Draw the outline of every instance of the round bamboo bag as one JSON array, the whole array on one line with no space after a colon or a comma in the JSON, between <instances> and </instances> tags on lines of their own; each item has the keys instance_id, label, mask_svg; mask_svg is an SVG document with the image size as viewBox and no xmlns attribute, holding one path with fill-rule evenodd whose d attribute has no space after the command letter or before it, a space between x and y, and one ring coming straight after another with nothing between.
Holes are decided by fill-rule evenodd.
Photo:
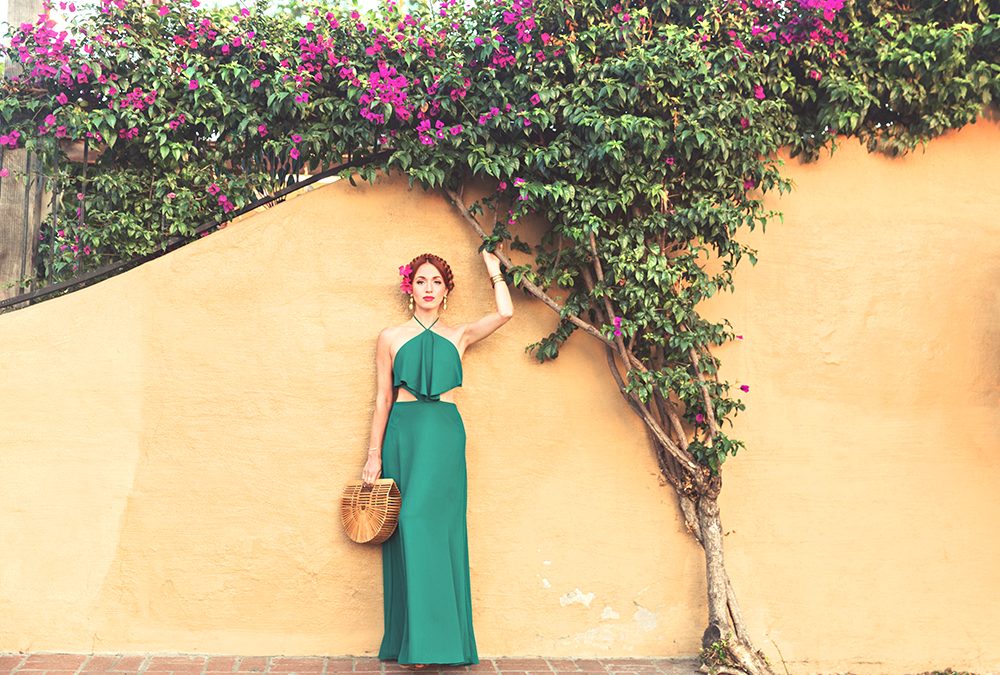
<instances>
[{"instance_id":1,"label":"round bamboo bag","mask_svg":"<svg viewBox=\"0 0 1000 675\"><path fill-rule=\"evenodd\" d=\"M398 487L393 478L379 478L371 487L364 487L361 479L348 482L343 492L341 500L341 520L348 536L353 542L379 544L386 540L395 530L401 505L401 497Z\"/></svg>"}]
</instances>

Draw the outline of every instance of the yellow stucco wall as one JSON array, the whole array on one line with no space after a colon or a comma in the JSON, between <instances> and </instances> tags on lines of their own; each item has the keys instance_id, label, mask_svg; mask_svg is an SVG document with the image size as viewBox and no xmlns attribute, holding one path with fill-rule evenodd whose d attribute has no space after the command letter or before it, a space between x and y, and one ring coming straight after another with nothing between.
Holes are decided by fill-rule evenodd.
<instances>
[{"instance_id":1,"label":"yellow stucco wall","mask_svg":"<svg viewBox=\"0 0 1000 675\"><path fill-rule=\"evenodd\" d=\"M343 182L311 191L95 287L0 316L2 411L0 421L0 651L33 650L375 655L382 630L380 552L350 543L341 533L336 501L344 481L358 477L367 447L374 392L374 338L380 328L408 318L398 291L397 267L426 249L446 257L458 278L443 321L464 322L491 310L492 292L471 231L441 196L388 180L354 189ZM797 191L768 201L786 217L747 237L761 261L739 269L736 294L711 301L707 313L728 317L746 339L721 351L729 381L752 385L735 432L749 447L727 466L722 507L728 565L758 646L793 672L909 672L931 667L1000 669L998 542L1000 463L1000 216L1000 123L985 119L902 159L873 156L851 140L814 165L786 164ZM470 553L475 623L480 656L695 655L705 619L703 557L683 528L671 489L660 484L643 428L617 393L598 344L575 334L556 361L540 366L523 348L552 330L553 312L515 290L515 319L465 354L465 385L455 397L468 431Z\"/></svg>"}]
</instances>

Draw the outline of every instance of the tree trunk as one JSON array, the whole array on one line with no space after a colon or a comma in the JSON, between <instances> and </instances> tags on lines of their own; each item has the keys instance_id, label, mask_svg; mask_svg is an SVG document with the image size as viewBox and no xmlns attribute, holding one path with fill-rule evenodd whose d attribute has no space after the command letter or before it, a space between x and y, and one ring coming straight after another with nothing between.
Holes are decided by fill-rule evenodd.
<instances>
[{"instance_id":1,"label":"tree trunk","mask_svg":"<svg viewBox=\"0 0 1000 675\"><path fill-rule=\"evenodd\" d=\"M764 654L754 649L744 625L737 600L724 565L723 536L717 496L701 496L693 508L682 506L687 518L695 511L697 537L705 552L708 605L708 626L703 634L702 672L739 673L770 675L772 671Z\"/></svg>"}]
</instances>

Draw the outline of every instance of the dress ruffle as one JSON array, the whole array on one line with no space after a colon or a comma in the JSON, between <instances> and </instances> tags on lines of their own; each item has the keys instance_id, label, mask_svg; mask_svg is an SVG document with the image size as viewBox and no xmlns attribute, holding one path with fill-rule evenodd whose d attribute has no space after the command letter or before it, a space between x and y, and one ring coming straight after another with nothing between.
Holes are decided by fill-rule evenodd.
<instances>
[{"instance_id":1,"label":"dress ruffle","mask_svg":"<svg viewBox=\"0 0 1000 675\"><path fill-rule=\"evenodd\" d=\"M455 387L461 386L463 373L461 359L453 342L429 329L426 329L408 341L396 353L393 365L394 387L402 386L419 400L440 400L441 394Z\"/></svg>"}]
</instances>

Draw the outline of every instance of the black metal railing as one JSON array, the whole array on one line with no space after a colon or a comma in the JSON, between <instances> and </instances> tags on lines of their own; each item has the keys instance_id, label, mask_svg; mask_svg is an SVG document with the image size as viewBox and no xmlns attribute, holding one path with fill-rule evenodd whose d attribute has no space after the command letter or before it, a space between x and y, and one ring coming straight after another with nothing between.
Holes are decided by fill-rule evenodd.
<instances>
[{"instance_id":1,"label":"black metal railing","mask_svg":"<svg viewBox=\"0 0 1000 675\"><path fill-rule=\"evenodd\" d=\"M385 157L390 151L385 150L369 156L355 158L296 181L276 192L232 212L224 219L203 224L187 235L166 235L154 251L125 260L111 263L75 276L67 280L51 283L0 300L0 314L18 309L89 286L138 266L194 241L229 221L254 210L280 202L289 194L349 169L364 166ZM20 278L0 280L5 290L15 285L29 287L38 283L41 276L29 272L47 264L40 252L53 256L56 242L52 241L40 248L37 243L45 216L44 210L47 182L52 182L36 163L34 174L31 170L32 157L24 157L25 169L17 171L23 176L23 224L19 244L20 264L5 251L0 250L0 273L10 274L2 264L6 257L6 267L19 269ZM48 204L52 209L53 225L47 228L51 238L58 229L58 201L62 196L56 184L51 192ZM0 184L0 213L4 213L3 190L11 190L10 184L4 187L5 178ZM86 147L84 153L84 178L86 175ZM4 153L0 150L0 163L6 160ZM50 256L47 269L52 269ZM8 206L18 201L8 200Z\"/></svg>"}]
</instances>

